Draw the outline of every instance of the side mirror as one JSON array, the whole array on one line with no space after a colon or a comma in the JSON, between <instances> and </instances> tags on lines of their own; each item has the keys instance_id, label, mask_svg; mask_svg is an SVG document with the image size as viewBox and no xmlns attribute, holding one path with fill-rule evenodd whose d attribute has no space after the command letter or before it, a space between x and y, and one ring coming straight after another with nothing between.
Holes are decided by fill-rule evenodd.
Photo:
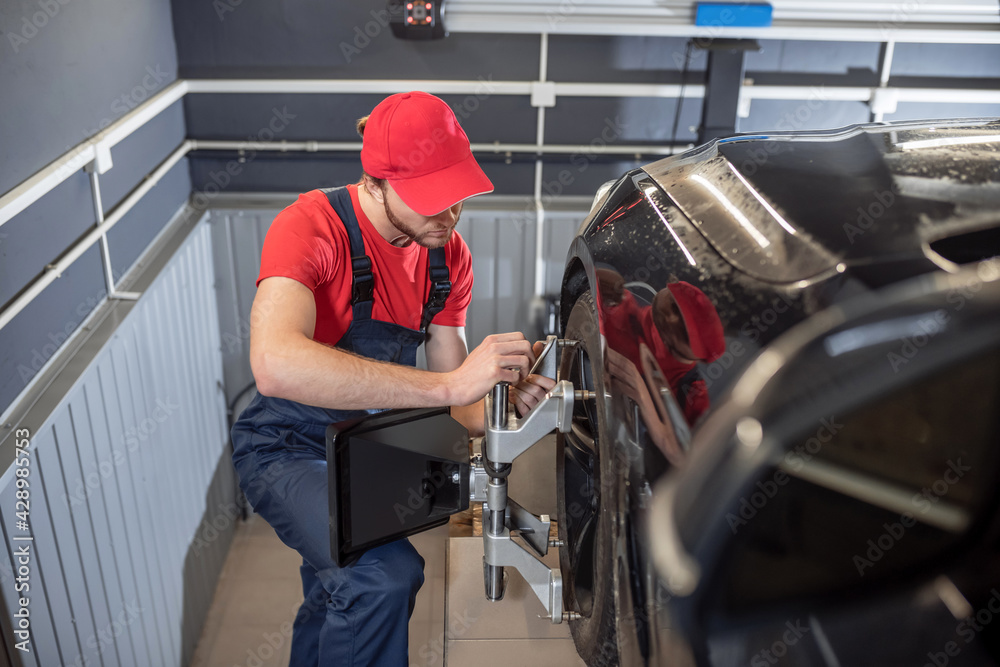
<instances>
[{"instance_id":1,"label":"side mirror","mask_svg":"<svg viewBox=\"0 0 1000 667\"><path fill-rule=\"evenodd\" d=\"M451 515L466 510L470 501L470 472L469 439L467 430L450 416L447 408L385 411L364 419L334 424L327 428L327 451L329 487L331 552L340 567L356 561L367 550L446 523Z\"/></svg>"}]
</instances>

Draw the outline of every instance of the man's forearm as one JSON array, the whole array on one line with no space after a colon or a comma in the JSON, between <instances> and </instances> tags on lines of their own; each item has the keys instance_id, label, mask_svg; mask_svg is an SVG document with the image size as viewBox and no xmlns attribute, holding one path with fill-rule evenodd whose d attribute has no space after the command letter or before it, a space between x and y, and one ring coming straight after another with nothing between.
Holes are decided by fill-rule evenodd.
<instances>
[{"instance_id":1,"label":"man's forearm","mask_svg":"<svg viewBox=\"0 0 1000 667\"><path fill-rule=\"evenodd\" d=\"M303 336L283 343L264 342L252 357L252 367L259 391L266 395L330 409L384 409L447 406L453 400L445 374L426 371L406 366L376 361L321 344Z\"/></svg>"}]
</instances>

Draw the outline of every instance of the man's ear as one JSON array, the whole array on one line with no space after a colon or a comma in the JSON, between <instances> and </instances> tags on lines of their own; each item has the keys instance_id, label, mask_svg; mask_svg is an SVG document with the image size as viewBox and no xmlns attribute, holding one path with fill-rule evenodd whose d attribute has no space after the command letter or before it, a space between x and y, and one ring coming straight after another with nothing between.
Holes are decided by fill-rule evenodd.
<instances>
[{"instance_id":1,"label":"man's ear","mask_svg":"<svg viewBox=\"0 0 1000 667\"><path fill-rule=\"evenodd\" d=\"M373 179L366 174L364 177L364 186L369 195L380 204L383 204L385 200L383 189L379 187Z\"/></svg>"}]
</instances>

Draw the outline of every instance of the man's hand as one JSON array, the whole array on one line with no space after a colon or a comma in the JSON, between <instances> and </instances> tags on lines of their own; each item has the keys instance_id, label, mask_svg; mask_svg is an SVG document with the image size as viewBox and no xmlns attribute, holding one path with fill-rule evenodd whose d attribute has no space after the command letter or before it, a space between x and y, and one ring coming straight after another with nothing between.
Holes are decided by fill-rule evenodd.
<instances>
[{"instance_id":1,"label":"man's hand","mask_svg":"<svg viewBox=\"0 0 1000 667\"><path fill-rule=\"evenodd\" d=\"M532 347L522 334L515 332L488 336L478 347L473 350L458 368L448 374L448 384L452 397L451 405L467 405L482 399L497 383L505 381L515 386L526 378L535 358Z\"/></svg>"},{"instance_id":2,"label":"man's hand","mask_svg":"<svg viewBox=\"0 0 1000 667\"><path fill-rule=\"evenodd\" d=\"M510 388L509 395L509 400L514 403L519 416L523 417L535 407L556 384L555 379L535 374L530 374L523 380ZM540 341L533 344L532 351L536 359L544 348L545 342Z\"/></svg>"}]
</instances>

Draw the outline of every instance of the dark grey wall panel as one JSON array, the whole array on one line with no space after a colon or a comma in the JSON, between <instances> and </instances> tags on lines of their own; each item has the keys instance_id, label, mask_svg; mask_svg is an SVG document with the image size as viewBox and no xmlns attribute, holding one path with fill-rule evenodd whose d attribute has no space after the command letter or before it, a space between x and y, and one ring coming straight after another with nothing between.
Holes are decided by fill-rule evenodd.
<instances>
[{"instance_id":1,"label":"dark grey wall panel","mask_svg":"<svg viewBox=\"0 0 1000 667\"><path fill-rule=\"evenodd\" d=\"M189 78L240 77L270 77L372 79L400 78L437 79L475 79L492 75L497 80L525 80L537 76L539 36L521 35L453 34L444 40L429 42L399 41L379 19L387 4L382 0L361 0L356 2L313 0L283 0L276 2L205 2L201 0L176 0L172 3L181 77Z\"/></svg>"},{"instance_id":2,"label":"dark grey wall panel","mask_svg":"<svg viewBox=\"0 0 1000 667\"><path fill-rule=\"evenodd\" d=\"M57 259L59 255L94 224L95 218L93 203L88 176L81 170L69 178L49 194L20 213L0 228L0 304L7 302L42 272L45 265ZM52 289L58 291L60 285L51 285Z\"/></svg>"},{"instance_id":3,"label":"dark grey wall panel","mask_svg":"<svg viewBox=\"0 0 1000 667\"><path fill-rule=\"evenodd\" d=\"M255 155L249 154L244 162L238 162L235 155L217 152L200 151L189 155L193 193L192 202L199 206L209 205L220 193L245 192L281 192L298 193L322 187L333 187L359 181L362 171L360 160L356 158L326 157L305 154L283 155L277 152L260 152Z\"/></svg>"},{"instance_id":4,"label":"dark grey wall panel","mask_svg":"<svg viewBox=\"0 0 1000 667\"><path fill-rule=\"evenodd\" d=\"M78 259L63 275L4 328L0 330L0 412L6 410L42 366L55 354L59 347L75 330L106 293L98 248L94 246Z\"/></svg>"},{"instance_id":5,"label":"dark grey wall panel","mask_svg":"<svg viewBox=\"0 0 1000 667\"><path fill-rule=\"evenodd\" d=\"M865 123L869 121L869 107L864 103L826 100L818 95L814 98L802 100L757 100L752 102L749 118L740 119L738 128L740 132L757 132L825 129L841 127L857 123Z\"/></svg>"},{"instance_id":6,"label":"dark grey wall panel","mask_svg":"<svg viewBox=\"0 0 1000 667\"><path fill-rule=\"evenodd\" d=\"M298 193L317 188L332 187L358 182L362 172L360 158L328 155L326 158L310 154L283 155L277 152L260 152L243 163L234 162L237 156L205 151L190 156L194 204L199 205L210 203L219 192L283 192ZM486 154L476 157L496 188L496 194L524 194L533 192L534 161L516 161L508 165L502 156ZM232 162L234 176L226 181L227 168ZM219 182L227 182L224 188L217 187Z\"/></svg>"},{"instance_id":7,"label":"dark grey wall panel","mask_svg":"<svg viewBox=\"0 0 1000 667\"><path fill-rule=\"evenodd\" d=\"M639 161L615 161L603 160L587 161L583 160L551 161L546 163L543 170L542 197L543 204L547 206L558 203L561 198L567 196L576 196L592 199L602 184L610 180L616 180L629 170L655 161L658 156L649 156L649 158ZM533 208L528 214L533 217Z\"/></svg>"},{"instance_id":8,"label":"dark grey wall panel","mask_svg":"<svg viewBox=\"0 0 1000 667\"><path fill-rule=\"evenodd\" d=\"M846 74L852 70L878 71L880 44L869 42L862 43L815 41L790 41L760 40L760 52L748 52L746 58L746 70L749 77L751 73L770 72L824 74Z\"/></svg>"},{"instance_id":9,"label":"dark grey wall panel","mask_svg":"<svg viewBox=\"0 0 1000 667\"><path fill-rule=\"evenodd\" d=\"M548 79L556 81L630 83L679 83L687 51L687 39L676 37L624 37L602 36L550 35L549 44ZM692 50L687 69L692 74L688 80L701 83L706 60L702 51Z\"/></svg>"},{"instance_id":10,"label":"dark grey wall panel","mask_svg":"<svg viewBox=\"0 0 1000 667\"><path fill-rule=\"evenodd\" d=\"M893 76L948 77L958 78L975 77L993 78L1000 77L1000 45L934 44L901 43L896 45L891 72Z\"/></svg>"},{"instance_id":11,"label":"dark grey wall panel","mask_svg":"<svg viewBox=\"0 0 1000 667\"><path fill-rule=\"evenodd\" d=\"M192 94L185 99L188 137L253 142L270 140L281 141L307 140L353 142L360 140L355 128L356 120L368 114L386 95L284 94ZM442 99L452 108L473 143L491 143L495 141L515 143L534 142L537 111L531 107L528 96L493 95L488 85L483 83L480 93L469 95L441 95Z\"/></svg>"},{"instance_id":12,"label":"dark grey wall panel","mask_svg":"<svg viewBox=\"0 0 1000 667\"><path fill-rule=\"evenodd\" d=\"M172 32L169 0L104 0L98 3L61 2L41 3L36 0L12 0L0 4L0 31L4 32L0 52L0 87L6 99L0 133L0 193L10 189L72 147L86 139L176 78L176 55Z\"/></svg>"},{"instance_id":13,"label":"dark grey wall panel","mask_svg":"<svg viewBox=\"0 0 1000 667\"><path fill-rule=\"evenodd\" d=\"M670 142L675 114L678 104L676 99L660 98L607 98L559 97L556 106L546 110L546 143L582 144L592 146L595 154L616 143L662 145ZM689 129L699 123L702 103L700 99L685 99L680 106L680 120L677 131L677 140L681 142L693 141L697 134Z\"/></svg>"},{"instance_id":14,"label":"dark grey wall panel","mask_svg":"<svg viewBox=\"0 0 1000 667\"><path fill-rule=\"evenodd\" d=\"M187 200L191 189L189 170L186 160L180 160L136 205L107 233L113 272L116 276L124 274L139 257L153 239L165 226L173 213L179 210Z\"/></svg>"},{"instance_id":15,"label":"dark grey wall panel","mask_svg":"<svg viewBox=\"0 0 1000 667\"><path fill-rule=\"evenodd\" d=\"M100 176L102 202L106 213L115 207L141 180L143 176L150 173L174 150L181 144L186 137L183 108L183 102L179 101L111 149L114 168Z\"/></svg>"}]
</instances>

